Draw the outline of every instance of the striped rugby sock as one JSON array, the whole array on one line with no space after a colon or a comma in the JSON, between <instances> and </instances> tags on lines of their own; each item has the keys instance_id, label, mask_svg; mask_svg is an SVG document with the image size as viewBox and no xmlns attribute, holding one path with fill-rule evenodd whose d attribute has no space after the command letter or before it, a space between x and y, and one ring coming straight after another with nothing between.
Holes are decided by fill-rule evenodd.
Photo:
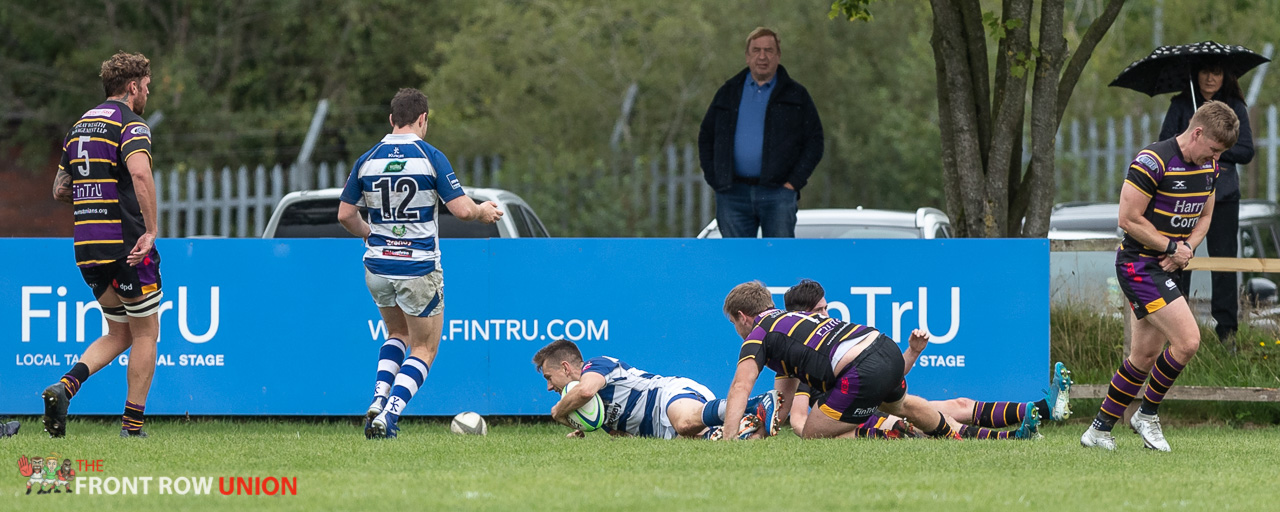
<instances>
[{"instance_id":1,"label":"striped rugby sock","mask_svg":"<svg viewBox=\"0 0 1280 512\"><path fill-rule=\"evenodd\" d=\"M1027 403L1003 402L975 402L973 408L975 426L990 428L1001 428L1020 424L1024 418L1026 413Z\"/></svg>"},{"instance_id":2,"label":"striped rugby sock","mask_svg":"<svg viewBox=\"0 0 1280 512\"><path fill-rule=\"evenodd\" d=\"M1011 436L1015 431L1001 430L993 430L976 426L962 424L960 428L959 433L962 438L987 439L1006 440L1015 438Z\"/></svg>"},{"instance_id":3,"label":"striped rugby sock","mask_svg":"<svg viewBox=\"0 0 1280 512\"><path fill-rule=\"evenodd\" d=\"M132 432L136 432L142 429L145 420L144 415L145 405L137 404L131 401L126 401L124 412L122 418L122 428Z\"/></svg>"},{"instance_id":4,"label":"striped rugby sock","mask_svg":"<svg viewBox=\"0 0 1280 512\"><path fill-rule=\"evenodd\" d=\"M1120 419L1147 377L1147 373L1140 371L1126 359L1111 380L1109 391L1101 406L1100 410L1092 424L1093 428L1103 431L1111 431L1116 421Z\"/></svg>"},{"instance_id":5,"label":"striped rugby sock","mask_svg":"<svg viewBox=\"0 0 1280 512\"><path fill-rule=\"evenodd\" d=\"M405 358L406 347L403 341L397 338L390 338L380 347L379 358L376 376L375 398L386 400L389 396L393 388L395 379Z\"/></svg>"},{"instance_id":6,"label":"striped rugby sock","mask_svg":"<svg viewBox=\"0 0 1280 512\"><path fill-rule=\"evenodd\" d=\"M391 391L390 398L387 405L382 414L386 416L389 423L395 423L407 404L422 385L429 372L429 367L425 362L418 358L410 356L404 362L395 378L395 385Z\"/></svg>"},{"instance_id":7,"label":"striped rugby sock","mask_svg":"<svg viewBox=\"0 0 1280 512\"><path fill-rule=\"evenodd\" d=\"M714 399L704 404L702 415L703 423L708 427L723 426L726 406L726 399Z\"/></svg>"},{"instance_id":8,"label":"striped rugby sock","mask_svg":"<svg viewBox=\"0 0 1280 512\"><path fill-rule=\"evenodd\" d=\"M1171 386L1185 368L1185 364L1177 362L1167 347L1164 352L1158 357L1151 373L1151 378L1139 409L1143 414L1156 415L1161 402Z\"/></svg>"},{"instance_id":9,"label":"striped rugby sock","mask_svg":"<svg viewBox=\"0 0 1280 512\"><path fill-rule=\"evenodd\" d=\"M64 385L69 399L73 398L80 388L83 382L89 378L90 374L87 365L81 362L77 362L70 371L67 372L60 380Z\"/></svg>"}]
</instances>

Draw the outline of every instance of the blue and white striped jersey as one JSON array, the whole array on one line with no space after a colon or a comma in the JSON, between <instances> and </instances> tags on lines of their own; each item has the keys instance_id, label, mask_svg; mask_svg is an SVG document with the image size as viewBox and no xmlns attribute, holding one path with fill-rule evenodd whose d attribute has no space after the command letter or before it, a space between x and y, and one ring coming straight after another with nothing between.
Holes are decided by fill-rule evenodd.
<instances>
[{"instance_id":1,"label":"blue and white striped jersey","mask_svg":"<svg viewBox=\"0 0 1280 512\"><path fill-rule=\"evenodd\" d=\"M665 411L670 402L678 398L691 397L704 402L715 398L710 390L692 380L681 377L663 377L633 367L615 358L603 356L589 359L583 363L583 373L595 372L605 377L606 385L597 393L604 405L605 413L604 429L609 432L622 431L635 436L669 438L676 436Z\"/></svg>"},{"instance_id":2,"label":"blue and white striped jersey","mask_svg":"<svg viewBox=\"0 0 1280 512\"><path fill-rule=\"evenodd\" d=\"M463 196L464 192L444 154L414 134L389 134L356 161L340 198L347 203L368 208L371 233L366 242L365 266L373 274L390 279L406 279L428 274L439 267L437 216L436 205Z\"/></svg>"}]
</instances>

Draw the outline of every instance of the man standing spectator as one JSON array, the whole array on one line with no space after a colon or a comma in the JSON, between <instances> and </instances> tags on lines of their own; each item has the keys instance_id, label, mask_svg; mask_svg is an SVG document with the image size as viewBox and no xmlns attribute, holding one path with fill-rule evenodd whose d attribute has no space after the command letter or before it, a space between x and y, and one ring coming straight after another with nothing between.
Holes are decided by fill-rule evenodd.
<instances>
[{"instance_id":1,"label":"man standing spectator","mask_svg":"<svg viewBox=\"0 0 1280 512\"><path fill-rule=\"evenodd\" d=\"M716 216L719 229L723 237L755 237L758 228L764 237L794 237L798 195L822 157L824 147L822 127L817 110L806 89L791 78L780 64L780 41L775 31L759 26L747 37L746 54L747 67L724 84L717 92L702 122L699 137L700 162L707 182L716 192Z\"/></svg>"}]
</instances>

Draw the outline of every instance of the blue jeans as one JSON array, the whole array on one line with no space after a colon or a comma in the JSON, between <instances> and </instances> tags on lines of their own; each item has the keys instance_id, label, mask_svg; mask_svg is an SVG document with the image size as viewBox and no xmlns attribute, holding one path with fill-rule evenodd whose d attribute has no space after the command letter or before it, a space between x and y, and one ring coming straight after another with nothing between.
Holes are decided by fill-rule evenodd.
<instances>
[{"instance_id":1,"label":"blue jeans","mask_svg":"<svg viewBox=\"0 0 1280 512\"><path fill-rule=\"evenodd\" d=\"M716 193L716 217L719 230L723 238L744 237L756 237L758 228L764 238L794 238L798 195L796 191L783 187L775 187L734 183L728 191Z\"/></svg>"}]
</instances>

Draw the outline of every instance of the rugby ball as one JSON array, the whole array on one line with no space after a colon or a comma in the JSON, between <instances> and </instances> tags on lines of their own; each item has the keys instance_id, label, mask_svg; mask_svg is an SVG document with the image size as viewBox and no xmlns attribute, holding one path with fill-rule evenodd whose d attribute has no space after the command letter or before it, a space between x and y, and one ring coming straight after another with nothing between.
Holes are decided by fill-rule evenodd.
<instances>
[{"instance_id":1,"label":"rugby ball","mask_svg":"<svg viewBox=\"0 0 1280 512\"><path fill-rule=\"evenodd\" d=\"M584 432L597 430L603 425L604 419L604 410L603 403L598 394L591 397L593 398L580 408L570 414L569 419L571 423ZM564 389L562 393L562 397L566 395L580 383L577 381L571 381Z\"/></svg>"},{"instance_id":2,"label":"rugby ball","mask_svg":"<svg viewBox=\"0 0 1280 512\"><path fill-rule=\"evenodd\" d=\"M487 425L482 416L474 412L464 412L455 416L452 421L450 428L453 433L463 435L480 435L482 436L487 434Z\"/></svg>"}]
</instances>

